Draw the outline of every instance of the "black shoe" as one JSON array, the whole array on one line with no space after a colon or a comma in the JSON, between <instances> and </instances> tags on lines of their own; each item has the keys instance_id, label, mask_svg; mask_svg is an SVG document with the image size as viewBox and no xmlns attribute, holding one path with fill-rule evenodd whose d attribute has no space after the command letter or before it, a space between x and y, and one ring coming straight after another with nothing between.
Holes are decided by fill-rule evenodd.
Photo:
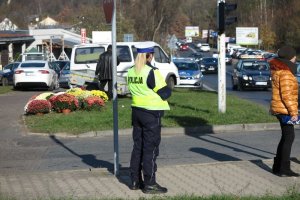
<instances>
[{"instance_id":1,"label":"black shoe","mask_svg":"<svg viewBox=\"0 0 300 200\"><path fill-rule=\"evenodd\" d=\"M272 173L275 174L279 173L280 171L280 163L278 158L274 157L274 162L272 168Z\"/></svg>"},{"instance_id":2,"label":"black shoe","mask_svg":"<svg viewBox=\"0 0 300 200\"><path fill-rule=\"evenodd\" d=\"M143 193L150 194L158 194L167 193L168 189L167 191L167 188L163 187L156 183L157 184L151 185L145 185L143 189L142 190Z\"/></svg>"},{"instance_id":3,"label":"black shoe","mask_svg":"<svg viewBox=\"0 0 300 200\"><path fill-rule=\"evenodd\" d=\"M144 187L144 183L142 182L137 181L133 181L131 186L130 189L133 190L143 189Z\"/></svg>"},{"instance_id":4,"label":"black shoe","mask_svg":"<svg viewBox=\"0 0 300 200\"><path fill-rule=\"evenodd\" d=\"M276 175L282 177L299 177L300 175L300 174L297 173L292 171L293 170L287 170L285 171L281 171L274 173Z\"/></svg>"}]
</instances>

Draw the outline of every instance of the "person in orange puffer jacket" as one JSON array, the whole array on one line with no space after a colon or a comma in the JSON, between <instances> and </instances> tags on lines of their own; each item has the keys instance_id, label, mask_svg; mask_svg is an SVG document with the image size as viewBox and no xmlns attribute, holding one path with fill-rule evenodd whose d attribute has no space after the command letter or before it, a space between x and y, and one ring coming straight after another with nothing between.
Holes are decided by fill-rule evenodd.
<instances>
[{"instance_id":1,"label":"person in orange puffer jacket","mask_svg":"<svg viewBox=\"0 0 300 200\"><path fill-rule=\"evenodd\" d=\"M281 139L278 145L276 155L272 169L273 174L280 176L297 177L300 175L291 170L290 163L290 156L293 142L295 137L294 126L293 124L288 124L283 121L284 117L290 116L292 121L298 121L298 84L297 80L295 76L297 69L295 62L296 62L296 51L292 47L288 46L282 46L278 51L278 58L275 58L270 61L270 65L272 80L272 98L271 102L270 109L271 114L275 115L279 121L281 126L282 134Z\"/></svg>"}]
</instances>

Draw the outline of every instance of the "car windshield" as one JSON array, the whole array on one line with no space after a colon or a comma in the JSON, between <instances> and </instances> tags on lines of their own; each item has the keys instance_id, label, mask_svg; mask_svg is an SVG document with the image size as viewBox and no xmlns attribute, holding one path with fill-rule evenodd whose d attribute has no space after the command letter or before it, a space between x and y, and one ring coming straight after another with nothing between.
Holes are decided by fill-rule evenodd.
<instances>
[{"instance_id":1,"label":"car windshield","mask_svg":"<svg viewBox=\"0 0 300 200\"><path fill-rule=\"evenodd\" d=\"M70 61L54 61L54 63L56 63L59 67L61 69Z\"/></svg>"},{"instance_id":2,"label":"car windshield","mask_svg":"<svg viewBox=\"0 0 300 200\"><path fill-rule=\"evenodd\" d=\"M178 62L177 62L175 62L175 64L179 70L198 70L198 65L195 63Z\"/></svg>"},{"instance_id":3,"label":"car windshield","mask_svg":"<svg viewBox=\"0 0 300 200\"><path fill-rule=\"evenodd\" d=\"M23 68L41 68L45 67L45 63L22 63L20 67Z\"/></svg>"},{"instance_id":4,"label":"car windshield","mask_svg":"<svg viewBox=\"0 0 300 200\"><path fill-rule=\"evenodd\" d=\"M246 70L253 70L258 71L256 70L263 71L269 71L269 67L267 63L263 63L249 62L244 62L243 65L243 69Z\"/></svg>"},{"instance_id":5,"label":"car windshield","mask_svg":"<svg viewBox=\"0 0 300 200\"><path fill-rule=\"evenodd\" d=\"M99 58L99 55L105 51L105 48L103 47L86 47L84 48L77 48L75 54L75 59L74 59L76 64L94 63L97 63Z\"/></svg>"},{"instance_id":6,"label":"car windshield","mask_svg":"<svg viewBox=\"0 0 300 200\"><path fill-rule=\"evenodd\" d=\"M27 54L29 55L25 55L25 60L44 60L44 55L42 54Z\"/></svg>"},{"instance_id":7,"label":"car windshield","mask_svg":"<svg viewBox=\"0 0 300 200\"><path fill-rule=\"evenodd\" d=\"M13 65L8 65L4 67L3 70L11 70L12 66Z\"/></svg>"},{"instance_id":8,"label":"car windshield","mask_svg":"<svg viewBox=\"0 0 300 200\"><path fill-rule=\"evenodd\" d=\"M217 62L217 59L215 58L203 58L202 62L205 63Z\"/></svg>"},{"instance_id":9,"label":"car windshield","mask_svg":"<svg viewBox=\"0 0 300 200\"><path fill-rule=\"evenodd\" d=\"M128 46L117 46L117 55L120 62L131 62L132 58L131 57L130 50Z\"/></svg>"}]
</instances>

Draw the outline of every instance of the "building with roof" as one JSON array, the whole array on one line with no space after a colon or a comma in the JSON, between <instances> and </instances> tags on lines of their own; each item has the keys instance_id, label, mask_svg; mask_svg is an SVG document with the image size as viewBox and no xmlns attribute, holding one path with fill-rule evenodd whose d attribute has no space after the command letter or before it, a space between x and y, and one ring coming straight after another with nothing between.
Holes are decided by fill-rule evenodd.
<instances>
[{"instance_id":1,"label":"building with roof","mask_svg":"<svg viewBox=\"0 0 300 200\"><path fill-rule=\"evenodd\" d=\"M56 59L67 60L70 58L72 47L77 44L81 44L81 35L72 32L61 28L57 28L55 29L33 29L29 30L29 34L34 37L34 41L28 48L28 49L32 48L36 48L41 52L45 52L51 60L52 58ZM88 38L87 37L87 42L90 43L92 39Z\"/></svg>"},{"instance_id":2,"label":"building with roof","mask_svg":"<svg viewBox=\"0 0 300 200\"><path fill-rule=\"evenodd\" d=\"M38 52L42 52L46 54L49 60L69 60L71 53L72 47L76 44L80 44L82 39L80 34L75 33L62 28L58 28L59 26L58 22L49 17L47 17L36 25L30 24L29 26L29 30L13 30L16 28L10 20L3 20L2 26L5 31L1 31L1 22L0 25L0 65L4 66L5 65L17 59L18 55L35 48ZM86 38L86 42L88 43L92 42L91 38ZM5 30L10 29L12 30Z\"/></svg>"},{"instance_id":3,"label":"building with roof","mask_svg":"<svg viewBox=\"0 0 300 200\"><path fill-rule=\"evenodd\" d=\"M25 52L26 48L35 40L34 37L30 36L28 31L20 31L14 30L16 31L0 31L0 65L4 66L10 62L16 59L20 53Z\"/></svg>"}]
</instances>

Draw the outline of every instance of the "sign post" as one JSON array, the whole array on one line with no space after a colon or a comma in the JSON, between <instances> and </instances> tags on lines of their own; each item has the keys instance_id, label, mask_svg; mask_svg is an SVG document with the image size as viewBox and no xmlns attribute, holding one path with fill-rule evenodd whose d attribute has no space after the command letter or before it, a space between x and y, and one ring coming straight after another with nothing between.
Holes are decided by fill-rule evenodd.
<instances>
[{"instance_id":1,"label":"sign post","mask_svg":"<svg viewBox=\"0 0 300 200\"><path fill-rule=\"evenodd\" d=\"M116 45L116 0L104 0L103 2L103 6L107 23L112 23L112 43L113 73L113 120L114 128L113 126L114 144L114 175L117 176L119 175L119 154L118 133L118 112L117 91L117 66Z\"/></svg>"},{"instance_id":2,"label":"sign post","mask_svg":"<svg viewBox=\"0 0 300 200\"><path fill-rule=\"evenodd\" d=\"M218 50L219 54L218 59L218 108L219 112L224 113L226 112L226 73L225 52L225 29L224 25L225 21L224 10L225 0L218 0L218 27L219 31L218 36Z\"/></svg>"},{"instance_id":3,"label":"sign post","mask_svg":"<svg viewBox=\"0 0 300 200\"><path fill-rule=\"evenodd\" d=\"M85 44L86 42L86 29L85 28L81 28L81 44Z\"/></svg>"},{"instance_id":4,"label":"sign post","mask_svg":"<svg viewBox=\"0 0 300 200\"><path fill-rule=\"evenodd\" d=\"M107 24L111 24L113 15L115 13L113 13L115 9L114 6L115 8L114 2L115 4L114 0L103 0L103 6L106 22Z\"/></svg>"}]
</instances>

